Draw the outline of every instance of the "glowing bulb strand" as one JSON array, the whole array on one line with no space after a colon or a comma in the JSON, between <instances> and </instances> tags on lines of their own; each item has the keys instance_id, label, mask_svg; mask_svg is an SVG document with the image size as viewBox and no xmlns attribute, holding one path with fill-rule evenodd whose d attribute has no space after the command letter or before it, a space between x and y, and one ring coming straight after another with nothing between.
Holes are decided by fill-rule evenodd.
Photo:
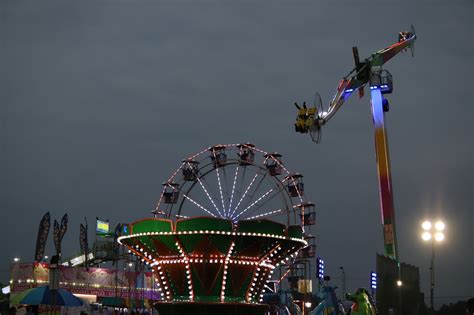
<instances>
[{"instance_id":1,"label":"glowing bulb strand","mask_svg":"<svg viewBox=\"0 0 474 315\"><path fill-rule=\"evenodd\" d=\"M237 165L234 178L233 183L232 192L231 190L231 195L229 203L228 212L230 217L230 215L234 194L237 180L239 168Z\"/></svg>"},{"instance_id":2,"label":"glowing bulb strand","mask_svg":"<svg viewBox=\"0 0 474 315\"><path fill-rule=\"evenodd\" d=\"M272 188L269 190L264 194L256 200L246 208L235 216L234 219L235 220L247 211L261 200L273 191L273 188Z\"/></svg>"},{"instance_id":3,"label":"glowing bulb strand","mask_svg":"<svg viewBox=\"0 0 474 315\"><path fill-rule=\"evenodd\" d=\"M230 217L233 217L236 211L240 205L242 201L245 197L248 192L252 186L254 182L258 175L258 174L259 173L255 174L253 178L241 197L238 203L234 209Z\"/></svg>"},{"instance_id":4,"label":"glowing bulb strand","mask_svg":"<svg viewBox=\"0 0 474 315\"><path fill-rule=\"evenodd\" d=\"M221 182L219 168L216 168L216 172L218 181L218 185L221 199L223 213L224 215L225 218L226 216L226 209L224 200L222 187Z\"/></svg>"},{"instance_id":5,"label":"glowing bulb strand","mask_svg":"<svg viewBox=\"0 0 474 315\"><path fill-rule=\"evenodd\" d=\"M216 215L215 215L211 212L201 205L185 194L183 192L183 196L197 206L203 210L211 215L211 216L216 217Z\"/></svg>"},{"instance_id":6,"label":"glowing bulb strand","mask_svg":"<svg viewBox=\"0 0 474 315\"><path fill-rule=\"evenodd\" d=\"M198 177L197 179L200 185L206 194L208 198L211 202L214 207L219 214L220 216L224 218L224 217L220 212L218 208L211 197L207 190L204 186L202 182Z\"/></svg>"}]
</instances>

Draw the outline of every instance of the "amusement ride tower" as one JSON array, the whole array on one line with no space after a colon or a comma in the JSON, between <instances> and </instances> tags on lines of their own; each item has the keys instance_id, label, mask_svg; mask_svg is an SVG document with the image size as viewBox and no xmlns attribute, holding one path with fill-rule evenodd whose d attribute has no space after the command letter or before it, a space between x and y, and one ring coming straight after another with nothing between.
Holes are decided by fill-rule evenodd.
<instances>
[{"instance_id":1,"label":"amusement ride tower","mask_svg":"<svg viewBox=\"0 0 474 315\"><path fill-rule=\"evenodd\" d=\"M295 131L302 133L309 133L313 141L317 143L321 141L322 126L326 124L336 113L353 92L358 91L360 97L364 97L364 87L368 84L370 88L371 98L371 106L375 135L375 148L376 152L380 199L380 207L383 227L384 249L386 256L398 262L395 222L395 213L387 137L387 132L385 126L385 114L389 109L389 102L383 96L393 92L393 82L391 74L386 70L381 69L383 65L399 53L410 48L413 55L416 38L414 27L410 26L412 30L399 33L397 42L390 46L374 53L368 58L361 62L359 56L357 47L352 47L355 66L339 83L336 93L330 103L327 110L324 110L319 93L315 98L314 107L310 108L302 107L295 103L299 111L295 125Z\"/></svg>"}]
</instances>

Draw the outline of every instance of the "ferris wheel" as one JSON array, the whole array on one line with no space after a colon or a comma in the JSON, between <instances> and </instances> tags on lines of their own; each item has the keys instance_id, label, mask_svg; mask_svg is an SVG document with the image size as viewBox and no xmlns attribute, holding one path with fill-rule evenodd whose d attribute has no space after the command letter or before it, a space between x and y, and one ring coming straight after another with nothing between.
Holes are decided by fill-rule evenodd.
<instances>
[{"instance_id":1,"label":"ferris wheel","mask_svg":"<svg viewBox=\"0 0 474 315\"><path fill-rule=\"evenodd\" d=\"M220 144L209 147L184 159L180 165L163 184L163 189L159 200L153 213L155 217L160 216L169 219L178 219L203 216L227 219L234 221L268 219L286 224L308 226L315 224L315 215L314 204L305 199L304 190L303 175L299 173L291 173L282 162L282 156L275 152L267 152L250 143L241 144Z\"/></svg>"}]
</instances>

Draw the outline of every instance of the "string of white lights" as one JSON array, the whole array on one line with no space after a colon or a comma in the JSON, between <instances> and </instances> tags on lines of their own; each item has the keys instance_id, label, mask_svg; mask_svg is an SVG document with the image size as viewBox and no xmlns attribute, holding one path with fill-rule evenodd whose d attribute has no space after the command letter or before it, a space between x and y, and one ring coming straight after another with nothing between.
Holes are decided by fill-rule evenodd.
<instances>
[{"instance_id":1,"label":"string of white lights","mask_svg":"<svg viewBox=\"0 0 474 315\"><path fill-rule=\"evenodd\" d=\"M256 173L251 181L249 185L246 189L244 193L241 197L238 203L234 209L230 217L233 217L235 213L238 208L253 184L255 180L259 174L257 173Z\"/></svg>"},{"instance_id":2,"label":"string of white lights","mask_svg":"<svg viewBox=\"0 0 474 315\"><path fill-rule=\"evenodd\" d=\"M260 218L258 217L270 216L272 215L283 211L283 209L276 209L278 210L271 211L261 214L254 216L253 217L245 218L245 220L250 220Z\"/></svg>"},{"instance_id":3,"label":"string of white lights","mask_svg":"<svg viewBox=\"0 0 474 315\"><path fill-rule=\"evenodd\" d=\"M185 194L183 192L183 196L197 206L203 210L211 215L211 216L216 217L213 213L208 210L197 202L195 201L191 198Z\"/></svg>"},{"instance_id":4,"label":"string of white lights","mask_svg":"<svg viewBox=\"0 0 474 315\"><path fill-rule=\"evenodd\" d=\"M261 200L273 191L273 188L272 188L269 190L264 194L256 200L246 208L242 211L239 213L234 217L232 218L235 220L247 211Z\"/></svg>"},{"instance_id":5,"label":"string of white lights","mask_svg":"<svg viewBox=\"0 0 474 315\"><path fill-rule=\"evenodd\" d=\"M248 236L265 237L286 240L294 241L303 243L305 247L308 243L305 239L285 236L274 234L267 233L247 232L233 232L229 231L209 230L194 230L192 231L181 231L173 232L175 231L163 232L145 232L128 235L121 236L117 238L119 244L123 245L122 241L127 239L145 236L154 236L167 235L171 236L178 235L184 235L207 234L227 235L238 236Z\"/></svg>"},{"instance_id":6,"label":"string of white lights","mask_svg":"<svg viewBox=\"0 0 474 315\"><path fill-rule=\"evenodd\" d=\"M226 256L224 264L224 268L223 275L221 291L221 302L224 302L225 300L225 293L227 274L228 270L228 266L230 259L231 254L233 249L235 245L235 242L232 242Z\"/></svg>"},{"instance_id":7,"label":"string of white lights","mask_svg":"<svg viewBox=\"0 0 474 315\"><path fill-rule=\"evenodd\" d=\"M218 185L221 199L223 213L224 215L225 218L226 216L226 209L224 201L223 193L220 176L219 168L217 166L216 168L216 172L218 181ZM215 151L214 153L214 158L215 156Z\"/></svg>"},{"instance_id":8,"label":"string of white lights","mask_svg":"<svg viewBox=\"0 0 474 315\"><path fill-rule=\"evenodd\" d=\"M190 262L189 258L186 254L184 250L179 242L175 243L179 251L181 257L185 264L186 275L188 284L189 295L189 299L190 301L194 301L194 292L192 279L191 275Z\"/></svg>"},{"instance_id":9,"label":"string of white lights","mask_svg":"<svg viewBox=\"0 0 474 315\"><path fill-rule=\"evenodd\" d=\"M273 199L278 196L281 196L281 191L282 191L281 187L277 187L276 191L275 189L271 196L269 196L265 202L265 203L260 204L259 206L253 209L249 212L248 211L247 216L251 215L252 214L259 213L264 210L259 210L265 205L271 201ZM258 215L260 217L261 217L267 214L266 213ZM243 218L243 220L247 220L247 218ZM274 212L273 214L275 214Z\"/></svg>"},{"instance_id":10,"label":"string of white lights","mask_svg":"<svg viewBox=\"0 0 474 315\"><path fill-rule=\"evenodd\" d=\"M231 195L229 203L228 212L230 217L230 214L232 206L234 194L237 180L239 168L239 166L237 165L233 182L233 186L232 188Z\"/></svg>"},{"instance_id":11,"label":"string of white lights","mask_svg":"<svg viewBox=\"0 0 474 315\"><path fill-rule=\"evenodd\" d=\"M220 212L218 208L214 202L212 198L205 187L204 186L202 182L199 178L199 177L197 178L198 182L206 194L208 198L211 202L214 207L221 217L224 218L224 217Z\"/></svg>"}]
</instances>

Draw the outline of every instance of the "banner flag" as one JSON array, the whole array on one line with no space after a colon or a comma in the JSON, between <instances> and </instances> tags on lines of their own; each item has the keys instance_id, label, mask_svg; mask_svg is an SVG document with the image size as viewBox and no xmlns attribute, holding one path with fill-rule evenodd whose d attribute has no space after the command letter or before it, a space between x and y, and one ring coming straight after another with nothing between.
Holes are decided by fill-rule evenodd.
<instances>
[{"instance_id":1,"label":"banner flag","mask_svg":"<svg viewBox=\"0 0 474 315\"><path fill-rule=\"evenodd\" d=\"M87 225L85 226L82 224L80 224L80 231L79 240L81 249L81 253L85 255L85 263L86 269L88 266L88 262L89 256L88 258L89 253L87 231Z\"/></svg>"},{"instance_id":2,"label":"banner flag","mask_svg":"<svg viewBox=\"0 0 474 315\"><path fill-rule=\"evenodd\" d=\"M85 227L81 222L80 227L79 242L80 244L81 254L85 254L85 241L86 229Z\"/></svg>"},{"instance_id":3,"label":"banner flag","mask_svg":"<svg viewBox=\"0 0 474 315\"><path fill-rule=\"evenodd\" d=\"M56 250L56 254L59 256L61 255L61 251L60 232L60 228L59 224L57 220L54 220L54 226L53 237L54 245Z\"/></svg>"},{"instance_id":4,"label":"banner flag","mask_svg":"<svg viewBox=\"0 0 474 315\"><path fill-rule=\"evenodd\" d=\"M40 222L39 227L37 238L35 254L35 261L37 262L42 261L42 260L44 256L45 247L50 227L50 215L48 211L43 217Z\"/></svg>"},{"instance_id":5,"label":"banner flag","mask_svg":"<svg viewBox=\"0 0 474 315\"><path fill-rule=\"evenodd\" d=\"M60 233L59 237L60 237L59 241L61 242L63 238L65 233L66 233L68 225L68 217L67 213L62 217L60 227Z\"/></svg>"}]
</instances>

